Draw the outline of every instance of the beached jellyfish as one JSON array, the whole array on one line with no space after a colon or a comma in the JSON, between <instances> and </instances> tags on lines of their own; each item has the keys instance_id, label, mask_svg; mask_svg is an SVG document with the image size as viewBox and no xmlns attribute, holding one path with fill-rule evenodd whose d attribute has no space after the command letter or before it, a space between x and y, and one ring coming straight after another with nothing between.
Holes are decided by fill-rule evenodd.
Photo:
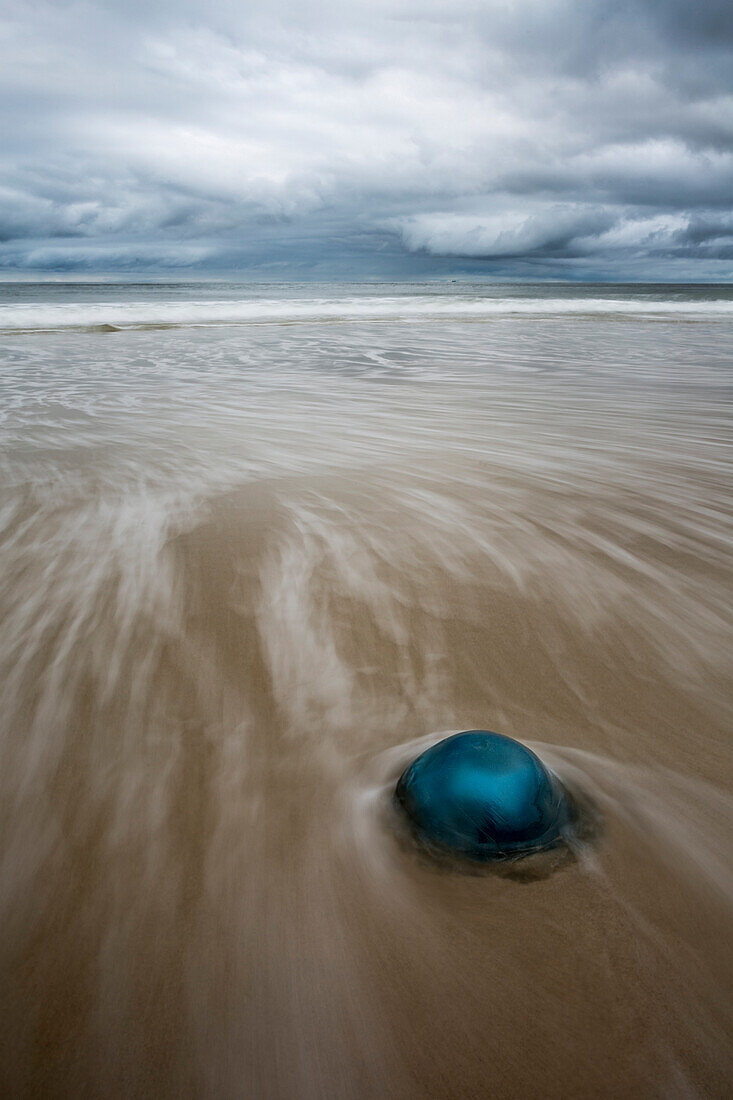
<instances>
[{"instance_id":1,"label":"beached jellyfish","mask_svg":"<svg viewBox=\"0 0 733 1100\"><path fill-rule=\"evenodd\" d=\"M448 737L425 751L406 768L397 783L396 798L408 816L419 838L430 846L474 860L486 861L516 858L556 846L570 818L570 805L566 794L557 778L532 751L513 739L490 731L473 730Z\"/></svg>"}]
</instances>

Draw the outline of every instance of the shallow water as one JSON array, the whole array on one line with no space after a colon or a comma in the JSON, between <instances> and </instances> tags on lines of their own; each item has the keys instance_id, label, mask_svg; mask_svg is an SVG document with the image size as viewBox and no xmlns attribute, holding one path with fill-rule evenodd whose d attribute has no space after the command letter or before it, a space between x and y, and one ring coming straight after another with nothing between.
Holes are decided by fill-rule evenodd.
<instances>
[{"instance_id":1,"label":"shallow water","mask_svg":"<svg viewBox=\"0 0 733 1100\"><path fill-rule=\"evenodd\" d=\"M731 722L730 509L733 295L729 288L478 287L72 287L0 286L2 434L0 518L2 913L1 975L4 1094L16 1096L395 1097L728 1096L731 1078ZM442 733L480 726L521 738L598 809L601 831L558 867L525 880L435 865L406 843L389 796L402 767Z\"/></svg>"}]
</instances>

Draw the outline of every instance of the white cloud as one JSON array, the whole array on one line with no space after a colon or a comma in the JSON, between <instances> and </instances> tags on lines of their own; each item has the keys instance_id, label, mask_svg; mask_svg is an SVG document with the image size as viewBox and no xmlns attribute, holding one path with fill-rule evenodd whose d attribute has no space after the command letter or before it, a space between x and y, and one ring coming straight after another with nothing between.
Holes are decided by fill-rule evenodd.
<instances>
[{"instance_id":1,"label":"white cloud","mask_svg":"<svg viewBox=\"0 0 733 1100\"><path fill-rule=\"evenodd\" d=\"M40 241L69 236L65 254L92 257L73 239L94 240L145 261L145 246L157 240L162 263L177 250L193 264L230 253L236 241L267 241L267 224L288 226L293 237L316 255L337 238L346 258L366 232L382 243L385 231L409 250L469 257L563 256L570 263L585 254L672 250L707 256L711 245L685 230L696 219L729 209L733 192L733 112L730 8L718 0L707 0L705 16L691 21L683 0L619 0L612 10L601 0L453 0L397 0L206 5L202 0L39 2L6 2L0 26L0 104L4 129L0 230L5 265L37 258ZM645 218L677 229L644 233Z\"/></svg>"}]
</instances>

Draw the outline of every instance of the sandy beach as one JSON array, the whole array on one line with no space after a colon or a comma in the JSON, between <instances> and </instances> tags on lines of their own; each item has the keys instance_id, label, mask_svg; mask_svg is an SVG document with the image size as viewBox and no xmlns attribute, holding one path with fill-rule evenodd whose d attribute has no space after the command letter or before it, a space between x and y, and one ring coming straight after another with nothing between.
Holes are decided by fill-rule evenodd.
<instances>
[{"instance_id":1,"label":"sandy beach","mask_svg":"<svg viewBox=\"0 0 733 1100\"><path fill-rule=\"evenodd\" d=\"M159 292L105 291L92 301L0 300L4 405L0 523L2 911L2 1074L4 1096L348 1098L725 1097L731 1073L731 798L730 433L731 291L577 292L554 289L521 296L461 288L435 302L427 291L257 292L232 316L232 299L193 289L170 306ZM526 742L596 809L599 829L557 866L530 880L436 865L404 841L390 796L404 764L448 730L492 728Z\"/></svg>"}]
</instances>

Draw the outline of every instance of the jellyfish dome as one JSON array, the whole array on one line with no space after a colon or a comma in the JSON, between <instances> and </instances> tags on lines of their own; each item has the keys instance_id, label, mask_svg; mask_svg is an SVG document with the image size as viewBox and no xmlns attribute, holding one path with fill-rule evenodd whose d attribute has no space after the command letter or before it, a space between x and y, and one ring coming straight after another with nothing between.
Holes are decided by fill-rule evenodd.
<instances>
[{"instance_id":1,"label":"jellyfish dome","mask_svg":"<svg viewBox=\"0 0 733 1100\"><path fill-rule=\"evenodd\" d=\"M516 858L553 847L559 842L571 815L568 798L559 780L532 751L514 739L490 731L472 730L451 736L432 746L410 763L399 779L395 792L396 800L407 815L420 840L435 848L474 860L486 861Z\"/></svg>"}]
</instances>

